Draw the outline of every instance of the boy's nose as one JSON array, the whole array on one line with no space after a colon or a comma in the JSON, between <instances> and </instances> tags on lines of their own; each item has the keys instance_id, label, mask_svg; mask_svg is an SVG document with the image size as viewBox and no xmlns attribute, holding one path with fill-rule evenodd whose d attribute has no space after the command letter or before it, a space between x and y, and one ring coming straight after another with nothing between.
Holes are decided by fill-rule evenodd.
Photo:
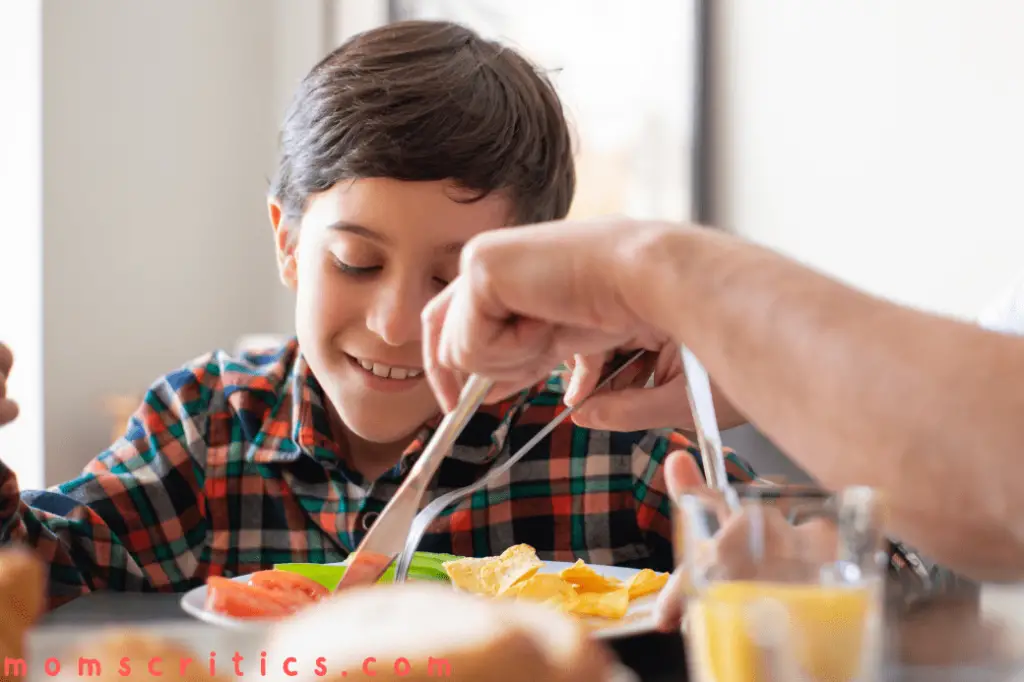
<instances>
[{"instance_id":1,"label":"boy's nose","mask_svg":"<svg viewBox=\"0 0 1024 682\"><path fill-rule=\"evenodd\" d=\"M419 341L421 334L420 313L425 305L415 297L405 294L383 295L379 297L369 312L367 323L368 328L390 346L400 346Z\"/></svg>"}]
</instances>

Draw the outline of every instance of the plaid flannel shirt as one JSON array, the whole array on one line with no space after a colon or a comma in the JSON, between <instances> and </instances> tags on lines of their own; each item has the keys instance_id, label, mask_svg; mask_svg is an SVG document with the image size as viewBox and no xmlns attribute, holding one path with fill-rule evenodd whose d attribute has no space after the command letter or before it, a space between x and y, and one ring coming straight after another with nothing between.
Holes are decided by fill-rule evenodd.
<instances>
[{"instance_id":1,"label":"plaid flannel shirt","mask_svg":"<svg viewBox=\"0 0 1024 682\"><path fill-rule=\"evenodd\" d=\"M293 340L278 349L232 358L220 351L201 357L153 383L120 439L90 462L78 478L49 490L20 492L14 473L0 462L0 544L16 542L32 546L50 564L49 609L95 589L182 592L204 583L209 575L242 575L283 562L341 562L355 548L398 487L440 420L426 425L396 466L377 480L368 481L352 468L330 434L324 395ZM677 431L618 433L580 428L567 419L498 481L451 508L430 527L419 549L470 556L495 555L514 543L532 544L541 559L672 570L671 513L661 464L669 450L686 449L700 462L699 451ZM562 410L561 383L557 379L477 412L438 471L423 504L450 490L470 484L513 453ZM732 481L751 481L752 469L729 452L727 466Z\"/></svg>"}]
</instances>

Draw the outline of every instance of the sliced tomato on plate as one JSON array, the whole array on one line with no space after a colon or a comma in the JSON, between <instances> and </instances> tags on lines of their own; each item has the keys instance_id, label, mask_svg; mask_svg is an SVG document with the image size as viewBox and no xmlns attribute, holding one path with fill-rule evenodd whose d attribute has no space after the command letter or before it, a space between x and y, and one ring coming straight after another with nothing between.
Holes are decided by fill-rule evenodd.
<instances>
[{"instance_id":1,"label":"sliced tomato on plate","mask_svg":"<svg viewBox=\"0 0 1024 682\"><path fill-rule=\"evenodd\" d=\"M281 592L299 595L303 595L309 602L319 601L330 594L326 587L314 580L305 576L287 571L277 570L265 570L253 573L248 582L249 585L277 592Z\"/></svg>"},{"instance_id":2,"label":"sliced tomato on plate","mask_svg":"<svg viewBox=\"0 0 1024 682\"><path fill-rule=\"evenodd\" d=\"M247 584L246 587L251 591L259 595L261 599L265 599L276 603L291 613L314 603L310 598L303 594L295 591L290 591L270 589L258 586Z\"/></svg>"},{"instance_id":3,"label":"sliced tomato on plate","mask_svg":"<svg viewBox=\"0 0 1024 682\"><path fill-rule=\"evenodd\" d=\"M207 595L205 606L207 610L237 618L282 618L290 615L295 609L286 605L279 597L275 599L272 591L254 587L219 576L210 576L207 580Z\"/></svg>"}]
</instances>

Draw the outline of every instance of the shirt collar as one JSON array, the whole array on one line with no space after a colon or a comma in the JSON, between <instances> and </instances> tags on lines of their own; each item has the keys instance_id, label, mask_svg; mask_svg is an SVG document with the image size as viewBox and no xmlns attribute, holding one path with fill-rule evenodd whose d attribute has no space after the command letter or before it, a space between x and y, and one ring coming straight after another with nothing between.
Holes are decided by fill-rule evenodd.
<instances>
[{"instance_id":1,"label":"shirt collar","mask_svg":"<svg viewBox=\"0 0 1024 682\"><path fill-rule=\"evenodd\" d=\"M528 406L538 387L534 387L522 391L495 404L481 406L469 421L453 447L448 458L468 463L480 465L492 462L504 450L511 427ZM397 467L388 475L397 478L403 477L408 471L422 452L441 423L443 416L438 415L425 424L405 452Z\"/></svg>"},{"instance_id":2,"label":"shirt collar","mask_svg":"<svg viewBox=\"0 0 1024 682\"><path fill-rule=\"evenodd\" d=\"M288 375L281 388L278 402L270 415L266 418L261 431L249 452L249 460L259 463L284 463L293 462L304 456L320 460L342 460L342 453L338 445L330 438L331 429L322 389L310 370L301 352L297 350L290 365Z\"/></svg>"},{"instance_id":3,"label":"shirt collar","mask_svg":"<svg viewBox=\"0 0 1024 682\"><path fill-rule=\"evenodd\" d=\"M344 453L339 445L331 436L330 422L323 391L300 351L295 354L278 406L265 424L258 440L250 450L250 460L260 463L291 463L304 456L320 461L331 461L352 483L365 484L358 472L345 465ZM494 460L504 449L510 431L515 422L539 393L558 387L552 380L548 380L493 404L482 406L469 422L453 448L450 458L474 464L485 464ZM395 467L384 475L384 479L399 480L405 476L442 421L443 415L436 415L421 428Z\"/></svg>"}]
</instances>

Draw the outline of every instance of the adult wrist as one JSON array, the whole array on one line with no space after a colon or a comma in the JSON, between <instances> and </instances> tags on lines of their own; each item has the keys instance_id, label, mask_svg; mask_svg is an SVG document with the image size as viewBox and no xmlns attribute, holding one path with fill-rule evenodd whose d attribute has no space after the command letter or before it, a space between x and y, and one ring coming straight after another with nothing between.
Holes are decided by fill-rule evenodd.
<instances>
[{"instance_id":1,"label":"adult wrist","mask_svg":"<svg viewBox=\"0 0 1024 682\"><path fill-rule=\"evenodd\" d=\"M697 288L702 279L698 272L716 245L708 242L709 231L674 223L653 222L641 224L631 230L626 246L620 253L620 267L615 270L620 274L618 286L623 302L642 323L653 326L674 338L678 338Z\"/></svg>"}]
</instances>

